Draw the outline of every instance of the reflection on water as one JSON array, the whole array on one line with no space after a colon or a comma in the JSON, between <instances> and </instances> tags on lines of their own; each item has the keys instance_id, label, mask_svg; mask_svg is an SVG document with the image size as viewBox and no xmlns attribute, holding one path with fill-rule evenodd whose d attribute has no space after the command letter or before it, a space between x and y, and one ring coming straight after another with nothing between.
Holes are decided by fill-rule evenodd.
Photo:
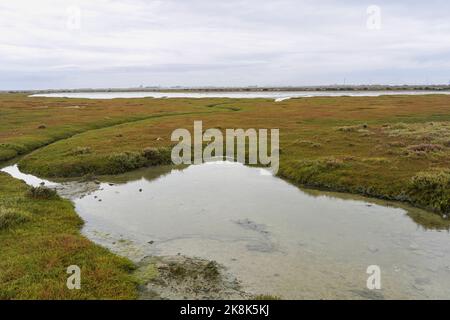
<instances>
[{"instance_id":1,"label":"reflection on water","mask_svg":"<svg viewBox=\"0 0 450 320\"><path fill-rule=\"evenodd\" d=\"M86 222L83 232L90 238L135 260L147 255L172 255L181 254L215 260L224 265L241 280L245 289L254 293L268 293L287 298L301 299L360 298L375 299L450 298L450 234L446 231L425 230L408 217L406 210L361 200L343 199L336 195L320 193L309 194L282 180L267 174L265 170L228 162L214 162L178 170L167 167L141 170L117 177L108 177L86 196L74 198L77 211ZM382 290L370 291L366 289L368 265L380 265L382 274Z\"/></svg>"},{"instance_id":2,"label":"reflection on water","mask_svg":"<svg viewBox=\"0 0 450 320\"><path fill-rule=\"evenodd\" d=\"M15 164L1 169L1 171L5 172L18 179L25 181L28 185L36 187L43 185L47 186L48 187L57 186L57 183L51 182L47 180L43 179L41 179L32 175L21 173L17 165Z\"/></svg>"},{"instance_id":3,"label":"reflection on water","mask_svg":"<svg viewBox=\"0 0 450 320\"><path fill-rule=\"evenodd\" d=\"M291 98L308 97L335 96L370 96L393 95L413 95L436 94L450 94L450 92L442 91L294 91L290 92L286 91L268 91L246 92L144 92L88 92L66 93L56 93L36 94L31 96L38 97L83 98L96 99L131 98L143 98L147 97L154 98L237 98L241 99L250 98L257 98L274 99L277 103Z\"/></svg>"}]
</instances>

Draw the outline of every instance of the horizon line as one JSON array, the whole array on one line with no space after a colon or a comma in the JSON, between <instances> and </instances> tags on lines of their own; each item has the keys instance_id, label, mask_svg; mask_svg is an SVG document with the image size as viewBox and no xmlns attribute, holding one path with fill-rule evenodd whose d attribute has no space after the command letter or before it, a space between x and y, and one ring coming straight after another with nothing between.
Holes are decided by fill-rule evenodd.
<instances>
[{"instance_id":1,"label":"horizon line","mask_svg":"<svg viewBox=\"0 0 450 320\"><path fill-rule=\"evenodd\" d=\"M399 90L404 89L425 90L450 90L450 84L427 84L344 84L322 85L296 85L274 86L261 86L257 85L239 86L214 86L210 85L198 86L183 86L179 85L167 86L146 86L114 87L109 87L65 88L55 89L57 88L37 89L0 89L0 92L10 92L14 93L31 92L98 92L113 91L118 92L122 91L127 92L135 90L140 91L150 91L148 92L166 90L194 90L217 91L229 90L234 91L238 90L253 91L271 90L274 91L284 91L288 90L295 91L310 91L333 90L337 91L358 89L369 90L377 90L390 89Z\"/></svg>"}]
</instances>

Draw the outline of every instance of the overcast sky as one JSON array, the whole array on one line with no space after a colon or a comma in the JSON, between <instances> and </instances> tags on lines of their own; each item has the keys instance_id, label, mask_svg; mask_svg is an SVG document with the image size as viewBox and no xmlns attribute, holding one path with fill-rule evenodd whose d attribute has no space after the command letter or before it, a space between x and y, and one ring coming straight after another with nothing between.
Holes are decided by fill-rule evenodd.
<instances>
[{"instance_id":1,"label":"overcast sky","mask_svg":"<svg viewBox=\"0 0 450 320\"><path fill-rule=\"evenodd\" d=\"M355 0L339 1L303 0L166 0L162 1L140 0L0 0L0 89L34 89L57 88L154 86L195 86L300 85L380 83L387 84L450 83L450 0L408 1L375 0L368 2ZM380 18L376 7L370 5L376 5L381 11Z\"/></svg>"}]
</instances>

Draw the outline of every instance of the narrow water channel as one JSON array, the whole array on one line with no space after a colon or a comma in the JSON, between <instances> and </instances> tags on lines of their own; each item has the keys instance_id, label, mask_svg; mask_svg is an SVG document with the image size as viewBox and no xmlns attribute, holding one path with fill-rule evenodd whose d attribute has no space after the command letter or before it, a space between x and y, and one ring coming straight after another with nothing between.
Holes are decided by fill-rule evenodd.
<instances>
[{"instance_id":1,"label":"narrow water channel","mask_svg":"<svg viewBox=\"0 0 450 320\"><path fill-rule=\"evenodd\" d=\"M222 264L241 281L245 291L258 294L266 293L294 299L403 299L424 298L448 299L450 295L450 235L447 231L427 230L413 221L404 209L392 206L388 203L359 197L353 198L337 194L304 191L274 176L266 170L229 162L216 162L179 169L166 167L144 169L118 176L102 178L102 182L82 189L75 183L69 183L59 191L74 201L77 213L86 221L83 233L94 241L136 261L147 255L175 255L180 254L214 260ZM368 290L366 284L368 276L366 272L369 265L378 265L381 270L381 290ZM37 186L43 181L32 176L21 174L15 165L2 170ZM52 182L44 181L48 186ZM78 192L67 192L74 189Z\"/></svg>"},{"instance_id":2,"label":"narrow water channel","mask_svg":"<svg viewBox=\"0 0 450 320\"><path fill-rule=\"evenodd\" d=\"M448 91L433 91L429 90L425 91L416 90L388 91L355 91L267 91L233 92L189 92L184 91L178 92L155 92L151 91L121 92L74 92L52 93L36 94L31 96L36 97L71 98L104 99L127 98L188 98L192 99L201 98L222 98L245 99L253 99L257 98L272 99L279 102L293 98L320 97L334 97L343 96L366 97L373 97L385 95L417 95L440 94L450 94Z\"/></svg>"}]
</instances>

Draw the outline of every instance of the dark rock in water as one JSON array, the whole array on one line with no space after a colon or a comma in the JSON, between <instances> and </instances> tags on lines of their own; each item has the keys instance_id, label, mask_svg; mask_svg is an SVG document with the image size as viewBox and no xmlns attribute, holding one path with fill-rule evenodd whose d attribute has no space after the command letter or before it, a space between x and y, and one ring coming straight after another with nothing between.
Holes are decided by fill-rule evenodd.
<instances>
[{"instance_id":1,"label":"dark rock in water","mask_svg":"<svg viewBox=\"0 0 450 320\"><path fill-rule=\"evenodd\" d=\"M45 185L45 182L41 182L40 185L43 186Z\"/></svg>"},{"instance_id":2,"label":"dark rock in water","mask_svg":"<svg viewBox=\"0 0 450 320\"><path fill-rule=\"evenodd\" d=\"M276 249L275 245L269 241L261 241L263 242L258 242L252 243L247 245L246 248L251 251L255 251L265 253L274 252Z\"/></svg>"},{"instance_id":3,"label":"dark rock in water","mask_svg":"<svg viewBox=\"0 0 450 320\"><path fill-rule=\"evenodd\" d=\"M97 180L95 180L94 183L98 185L102 183L101 182Z\"/></svg>"},{"instance_id":4,"label":"dark rock in water","mask_svg":"<svg viewBox=\"0 0 450 320\"><path fill-rule=\"evenodd\" d=\"M100 202L102 202L102 199L97 200Z\"/></svg>"},{"instance_id":5,"label":"dark rock in water","mask_svg":"<svg viewBox=\"0 0 450 320\"><path fill-rule=\"evenodd\" d=\"M148 244L153 244L155 242L153 241L148 241Z\"/></svg>"},{"instance_id":6,"label":"dark rock in water","mask_svg":"<svg viewBox=\"0 0 450 320\"><path fill-rule=\"evenodd\" d=\"M244 219L240 220L234 221L235 223L244 228L250 230L265 234L269 232L266 231L266 226L262 224L258 224L248 219Z\"/></svg>"},{"instance_id":7,"label":"dark rock in water","mask_svg":"<svg viewBox=\"0 0 450 320\"><path fill-rule=\"evenodd\" d=\"M247 249L253 251L257 251L266 253L276 251L276 246L271 240L269 231L267 231L266 225L257 223L248 219L240 219L242 220L232 221L243 228L257 233L261 236L261 240L255 241L247 245Z\"/></svg>"},{"instance_id":8,"label":"dark rock in water","mask_svg":"<svg viewBox=\"0 0 450 320\"><path fill-rule=\"evenodd\" d=\"M140 189L139 188L139 192L142 192L144 190Z\"/></svg>"},{"instance_id":9,"label":"dark rock in water","mask_svg":"<svg viewBox=\"0 0 450 320\"><path fill-rule=\"evenodd\" d=\"M109 183L109 186L114 186L114 183Z\"/></svg>"}]
</instances>

